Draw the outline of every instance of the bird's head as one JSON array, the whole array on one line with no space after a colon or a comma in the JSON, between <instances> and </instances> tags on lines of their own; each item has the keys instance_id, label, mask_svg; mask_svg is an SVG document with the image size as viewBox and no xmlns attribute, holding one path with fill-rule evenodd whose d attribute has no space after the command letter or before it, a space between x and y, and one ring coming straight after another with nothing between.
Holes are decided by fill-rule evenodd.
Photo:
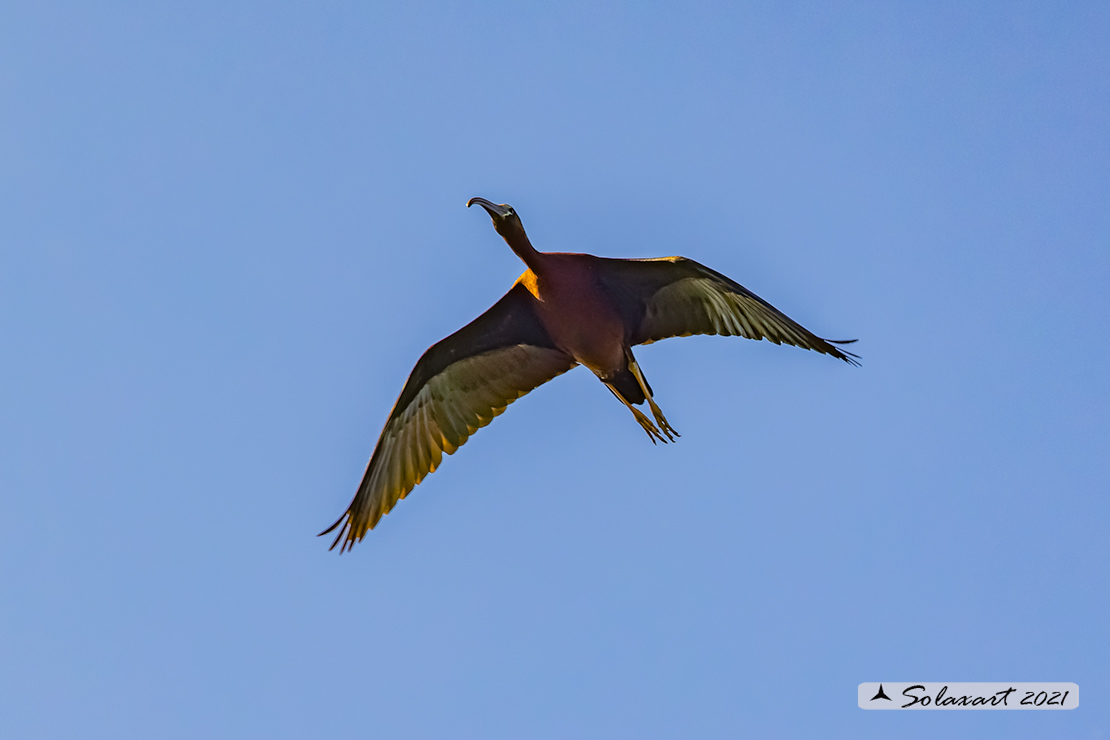
<instances>
[{"instance_id":1,"label":"bird's head","mask_svg":"<svg viewBox=\"0 0 1110 740\"><path fill-rule=\"evenodd\" d=\"M477 204L483 207L490 215L495 229L501 236L507 240L514 236L525 233L519 217L511 206L507 204L496 204L486 199L479 197L473 197L467 203L467 207Z\"/></svg>"}]
</instances>

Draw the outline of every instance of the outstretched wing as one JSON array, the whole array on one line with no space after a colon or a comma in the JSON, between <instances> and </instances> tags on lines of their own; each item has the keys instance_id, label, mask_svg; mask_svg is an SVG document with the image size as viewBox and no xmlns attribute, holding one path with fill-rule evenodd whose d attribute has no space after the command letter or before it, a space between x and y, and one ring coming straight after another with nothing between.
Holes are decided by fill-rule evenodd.
<instances>
[{"instance_id":1,"label":"outstretched wing","mask_svg":"<svg viewBox=\"0 0 1110 740\"><path fill-rule=\"evenodd\" d=\"M344 540L341 552L350 548L424 478L439 466L443 453L452 454L478 429L488 424L511 403L538 386L575 366L575 359L557 349L535 314L533 298L519 282L496 304L470 324L428 349L416 364L382 432L354 498L344 515L322 534L326 534L341 526L332 548Z\"/></svg>"},{"instance_id":2,"label":"outstretched wing","mask_svg":"<svg viewBox=\"0 0 1110 740\"><path fill-rule=\"evenodd\" d=\"M731 279L683 256L640 260L598 259L597 268L600 282L619 305L626 326L632 327L631 344L646 344L665 338L698 334L713 334L739 336L757 340L765 338L776 344L789 344L827 354L857 366L858 356L833 345L849 343L856 340L827 340L816 336L753 293Z\"/></svg>"}]
</instances>

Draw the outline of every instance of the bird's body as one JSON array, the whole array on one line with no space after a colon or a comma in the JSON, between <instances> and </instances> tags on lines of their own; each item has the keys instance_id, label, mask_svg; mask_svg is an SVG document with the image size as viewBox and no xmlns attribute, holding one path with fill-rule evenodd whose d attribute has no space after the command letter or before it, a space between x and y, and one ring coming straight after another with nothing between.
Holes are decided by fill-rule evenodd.
<instances>
[{"instance_id":1,"label":"bird's body","mask_svg":"<svg viewBox=\"0 0 1110 740\"><path fill-rule=\"evenodd\" d=\"M596 289L597 281L596 258L583 254L552 253L541 255L539 275L531 268L518 280L534 298L537 316L557 347L597 374L602 376L620 371L624 362L623 347L626 341L623 321L614 303L607 294Z\"/></svg>"},{"instance_id":2,"label":"bird's body","mask_svg":"<svg viewBox=\"0 0 1110 740\"><path fill-rule=\"evenodd\" d=\"M355 498L343 516L322 535L342 525L334 543L349 549L419 482L481 426L486 425L510 403L537 386L579 364L589 368L632 413L653 441L669 442L677 435L661 412L632 353L632 347L668 337L701 334L736 335L805 347L857 365L856 356L835 346L838 342L817 337L729 278L684 257L637 260L608 259L586 254L538 252L531 244L513 208L474 198L491 215L495 228L528 268L505 296L479 318L430 348L420 359L405 385L372 455ZM635 406L647 401L655 423Z\"/></svg>"}]
</instances>

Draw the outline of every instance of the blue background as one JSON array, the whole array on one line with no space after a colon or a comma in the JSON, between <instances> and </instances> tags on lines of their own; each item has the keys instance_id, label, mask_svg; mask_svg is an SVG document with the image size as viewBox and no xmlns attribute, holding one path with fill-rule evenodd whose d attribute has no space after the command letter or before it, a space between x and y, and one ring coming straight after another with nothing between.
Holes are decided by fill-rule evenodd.
<instances>
[{"instance_id":1,"label":"blue background","mask_svg":"<svg viewBox=\"0 0 1110 740\"><path fill-rule=\"evenodd\" d=\"M1110 722L1107 462L1110 190L1110 12L1106 3L750 4L91 3L15 2L0 6L0 727L3 737L641 737L1108 737ZM390 407L420 352L493 304L524 268L466 199L478 195L516 206L537 248L624 257L684 254L733 277L821 336L860 337L861 369L796 349L712 336L667 341L636 351L680 442L655 448L627 412L582 368L526 396L416 489L352 554L340 557L315 536L346 507ZM855 706L860 681L1077 681L1082 707L1064 713L869 713Z\"/></svg>"}]
</instances>

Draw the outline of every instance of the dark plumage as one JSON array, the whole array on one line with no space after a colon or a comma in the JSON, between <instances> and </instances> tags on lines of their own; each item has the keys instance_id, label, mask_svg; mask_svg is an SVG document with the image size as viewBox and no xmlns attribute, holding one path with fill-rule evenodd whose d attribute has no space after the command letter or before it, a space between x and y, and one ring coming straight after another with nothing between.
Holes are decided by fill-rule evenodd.
<instances>
[{"instance_id":1,"label":"dark plumage","mask_svg":"<svg viewBox=\"0 0 1110 740\"><path fill-rule=\"evenodd\" d=\"M858 366L858 357L836 346L852 341L825 340L813 334L737 283L695 261L680 257L634 260L608 259L585 254L543 253L534 250L513 208L475 197L467 205L479 204L490 214L495 228L529 268L505 295L476 320L429 348L416 364L381 434L357 492L346 512L321 535L340 528L332 547L350 548L441 462L443 453L451 454L479 428L489 423L517 398L580 363L588 367L632 413L654 442L671 442L676 435L652 397L652 392L632 353L632 347L670 337L709 334L740 336L810 349ZM635 406L647 402L654 422Z\"/></svg>"}]
</instances>

